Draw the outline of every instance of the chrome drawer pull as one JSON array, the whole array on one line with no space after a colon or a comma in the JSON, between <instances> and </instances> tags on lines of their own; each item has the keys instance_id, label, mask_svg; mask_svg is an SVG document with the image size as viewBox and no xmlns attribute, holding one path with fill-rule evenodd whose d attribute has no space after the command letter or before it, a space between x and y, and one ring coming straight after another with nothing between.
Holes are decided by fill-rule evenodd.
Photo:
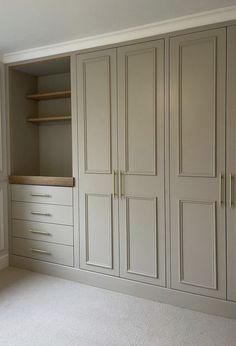
<instances>
[{"instance_id":1,"label":"chrome drawer pull","mask_svg":"<svg viewBox=\"0 0 236 346\"><path fill-rule=\"evenodd\" d=\"M34 230L29 230L29 232L35 234L48 235L48 236L51 235L49 232L40 231Z\"/></svg>"},{"instance_id":2,"label":"chrome drawer pull","mask_svg":"<svg viewBox=\"0 0 236 346\"><path fill-rule=\"evenodd\" d=\"M31 211L31 214L34 215L48 216L51 216L51 214L49 213L35 212Z\"/></svg>"},{"instance_id":3,"label":"chrome drawer pull","mask_svg":"<svg viewBox=\"0 0 236 346\"><path fill-rule=\"evenodd\" d=\"M34 197L44 197L49 198L52 196L48 194L37 194L31 193L31 196Z\"/></svg>"},{"instance_id":4,"label":"chrome drawer pull","mask_svg":"<svg viewBox=\"0 0 236 346\"><path fill-rule=\"evenodd\" d=\"M41 254L51 255L51 253L47 251L33 248L32 247L31 252L33 252Z\"/></svg>"}]
</instances>

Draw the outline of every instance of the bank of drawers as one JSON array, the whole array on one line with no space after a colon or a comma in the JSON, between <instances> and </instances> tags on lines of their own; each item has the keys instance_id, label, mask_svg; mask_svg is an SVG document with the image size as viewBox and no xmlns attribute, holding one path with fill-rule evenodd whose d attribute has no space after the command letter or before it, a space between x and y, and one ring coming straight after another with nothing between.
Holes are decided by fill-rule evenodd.
<instances>
[{"instance_id":1,"label":"bank of drawers","mask_svg":"<svg viewBox=\"0 0 236 346\"><path fill-rule=\"evenodd\" d=\"M38 186L24 185L12 185L12 237L12 254L68 266L73 266L73 201L72 188L66 187Z\"/></svg>"}]
</instances>

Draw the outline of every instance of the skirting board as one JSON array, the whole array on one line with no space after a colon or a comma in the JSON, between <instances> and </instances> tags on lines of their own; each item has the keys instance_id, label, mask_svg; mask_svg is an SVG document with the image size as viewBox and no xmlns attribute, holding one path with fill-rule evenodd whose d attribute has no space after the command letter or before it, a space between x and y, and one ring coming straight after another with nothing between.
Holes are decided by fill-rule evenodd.
<instances>
[{"instance_id":1,"label":"skirting board","mask_svg":"<svg viewBox=\"0 0 236 346\"><path fill-rule=\"evenodd\" d=\"M0 256L0 270L7 268L9 265L9 255L7 254Z\"/></svg>"},{"instance_id":2,"label":"skirting board","mask_svg":"<svg viewBox=\"0 0 236 346\"><path fill-rule=\"evenodd\" d=\"M82 270L78 269L30 259L18 256L12 255L10 257L10 265L20 268L27 269L33 271L74 281L80 282L80 283L115 291L125 294L131 295L177 306L210 314L223 316L236 319L236 302L232 302L183 292L166 288L163 288L152 285L129 280L111 276Z\"/></svg>"}]
</instances>

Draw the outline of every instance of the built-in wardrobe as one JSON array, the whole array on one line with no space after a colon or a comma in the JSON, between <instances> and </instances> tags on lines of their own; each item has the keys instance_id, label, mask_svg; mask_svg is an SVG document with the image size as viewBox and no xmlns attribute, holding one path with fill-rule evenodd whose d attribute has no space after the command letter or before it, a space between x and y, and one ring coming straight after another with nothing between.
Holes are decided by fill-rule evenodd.
<instances>
[{"instance_id":1,"label":"built-in wardrobe","mask_svg":"<svg viewBox=\"0 0 236 346\"><path fill-rule=\"evenodd\" d=\"M6 154L7 150L6 145L7 138L6 133L6 127L5 104L5 90L4 79L5 75L4 70L4 66L0 61L0 268L7 266L8 256L8 241L7 237L8 211L7 205L8 193L8 184Z\"/></svg>"},{"instance_id":2,"label":"built-in wardrobe","mask_svg":"<svg viewBox=\"0 0 236 346\"><path fill-rule=\"evenodd\" d=\"M82 282L209 312L236 317L236 162L235 158L236 142L235 100L236 80L236 26L224 26L203 28L106 48L73 53L69 56L38 62L8 66L10 134L11 189L11 264L78 280ZM64 93L59 104L39 101L40 95L51 93ZM25 148L30 146L30 152L21 160ZM60 119L44 119L52 116Z\"/></svg>"}]
</instances>

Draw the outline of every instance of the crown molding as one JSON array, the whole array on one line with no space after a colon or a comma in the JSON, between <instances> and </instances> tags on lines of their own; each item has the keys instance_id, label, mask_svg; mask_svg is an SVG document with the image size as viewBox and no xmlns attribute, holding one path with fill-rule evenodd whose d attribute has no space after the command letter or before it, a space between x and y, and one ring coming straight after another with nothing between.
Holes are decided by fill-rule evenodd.
<instances>
[{"instance_id":1,"label":"crown molding","mask_svg":"<svg viewBox=\"0 0 236 346\"><path fill-rule=\"evenodd\" d=\"M59 54L63 54L90 48L95 48L101 46L120 43L132 40L144 38L191 28L211 24L234 20L236 19L236 6L232 6L204 12L196 14L153 23L104 34L87 37L75 40L68 41L55 44L38 47L5 54L3 54L3 63L12 63L27 60L41 58Z\"/></svg>"}]
</instances>

